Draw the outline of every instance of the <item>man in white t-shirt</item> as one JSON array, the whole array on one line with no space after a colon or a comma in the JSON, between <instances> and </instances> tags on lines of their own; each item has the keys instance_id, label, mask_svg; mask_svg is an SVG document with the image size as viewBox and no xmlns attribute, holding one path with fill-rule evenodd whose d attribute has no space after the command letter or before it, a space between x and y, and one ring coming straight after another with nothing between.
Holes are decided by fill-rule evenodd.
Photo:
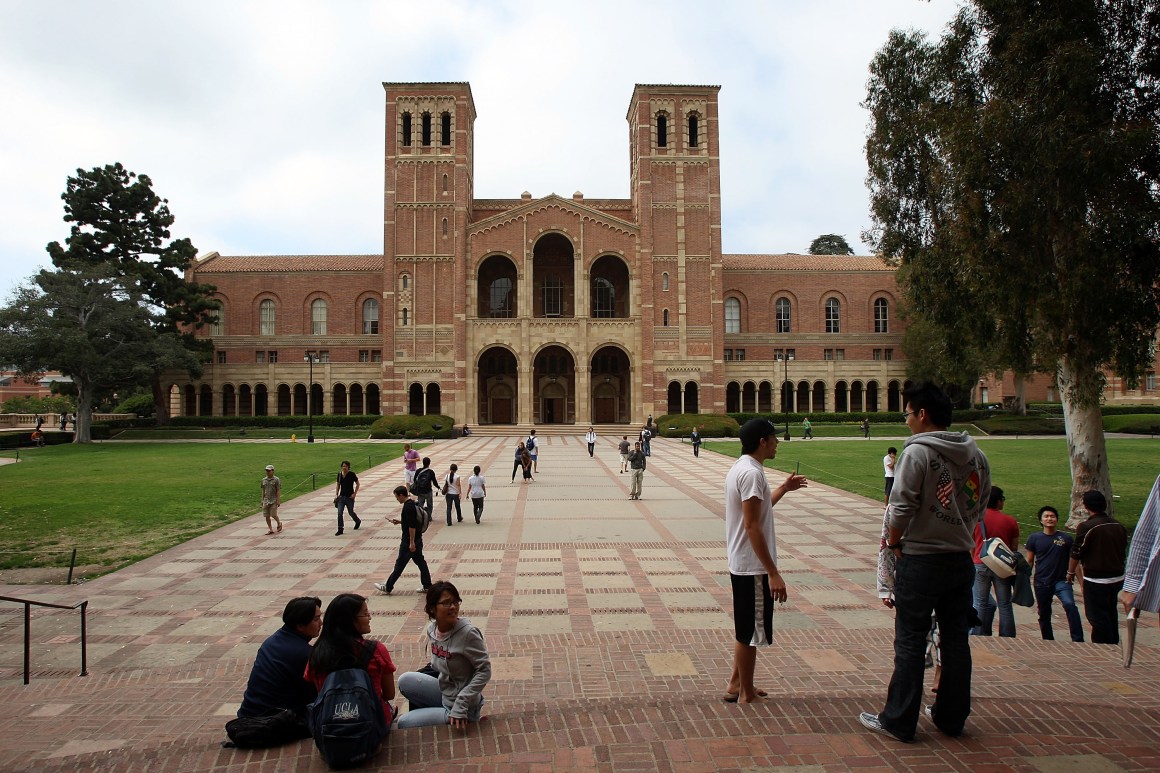
<instances>
[{"instance_id":1,"label":"man in white t-shirt","mask_svg":"<svg viewBox=\"0 0 1160 773\"><path fill-rule=\"evenodd\" d=\"M807 486L805 476L790 474L779 487L771 491L764 470L764 460L775 458L777 446L777 428L766 419L754 419L742 426L739 432L742 454L727 475L725 483L725 520L728 561L733 597L735 625L734 665L724 700L730 702L753 703L766 695L753 685L757 646L767 646L772 643L774 601L783 602L787 599L787 587L776 566L776 546L773 507L786 493Z\"/></svg>"},{"instance_id":2,"label":"man in white t-shirt","mask_svg":"<svg viewBox=\"0 0 1160 773\"><path fill-rule=\"evenodd\" d=\"M473 469L473 475L468 479L469 495L472 501L475 521L479 525L483 513L486 494L486 482L484 476L481 475L481 467L477 465Z\"/></svg>"},{"instance_id":3,"label":"man in white t-shirt","mask_svg":"<svg viewBox=\"0 0 1160 773\"><path fill-rule=\"evenodd\" d=\"M885 479L885 501L888 505L895 477L894 469L897 456L897 449L894 447L889 447L886 454L883 458L884 473Z\"/></svg>"}]
</instances>

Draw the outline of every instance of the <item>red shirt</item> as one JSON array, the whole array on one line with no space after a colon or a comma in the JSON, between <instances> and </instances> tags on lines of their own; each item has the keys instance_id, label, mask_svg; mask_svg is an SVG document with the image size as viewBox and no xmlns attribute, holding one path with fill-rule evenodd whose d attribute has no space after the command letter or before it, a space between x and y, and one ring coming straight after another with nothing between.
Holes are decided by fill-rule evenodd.
<instances>
[{"instance_id":1,"label":"red shirt","mask_svg":"<svg viewBox=\"0 0 1160 773\"><path fill-rule=\"evenodd\" d=\"M386 703L381 691L382 677L383 673L394 673L396 668L386 647L380 642L375 641L375 652L366 668L379 694L380 700ZM328 673L313 673L308 662L305 672L304 678L311 683L320 691ZM356 656L362 653L362 646L361 641L356 650Z\"/></svg>"},{"instance_id":2,"label":"red shirt","mask_svg":"<svg viewBox=\"0 0 1160 773\"><path fill-rule=\"evenodd\" d=\"M986 508L983 524L985 527L987 539L999 536L1012 551L1016 551L1020 548L1018 522L1012 517L997 509ZM981 564L981 552L983 541L982 527L976 526L974 534L974 546L972 557L975 564Z\"/></svg>"}]
</instances>

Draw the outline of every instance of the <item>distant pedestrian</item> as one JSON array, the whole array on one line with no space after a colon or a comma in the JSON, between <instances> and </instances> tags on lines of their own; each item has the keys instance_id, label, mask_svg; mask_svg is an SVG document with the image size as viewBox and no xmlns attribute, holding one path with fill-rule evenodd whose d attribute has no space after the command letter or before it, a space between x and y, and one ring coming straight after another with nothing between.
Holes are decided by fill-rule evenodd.
<instances>
[{"instance_id":1,"label":"distant pedestrian","mask_svg":"<svg viewBox=\"0 0 1160 773\"><path fill-rule=\"evenodd\" d=\"M889 504L890 495L893 487L895 476L895 467L897 456L897 449L892 446L887 448L887 452L882 461L883 462L885 481L885 503Z\"/></svg>"},{"instance_id":2,"label":"distant pedestrian","mask_svg":"<svg viewBox=\"0 0 1160 773\"><path fill-rule=\"evenodd\" d=\"M41 415L37 413L34 418L35 428L36 431L40 431L42 427L43 423L43 419Z\"/></svg>"},{"instance_id":3,"label":"distant pedestrian","mask_svg":"<svg viewBox=\"0 0 1160 773\"><path fill-rule=\"evenodd\" d=\"M457 473L458 468L456 464L451 464L449 471L444 480L442 488L442 492L446 500L446 522L448 526L452 526L452 511L453 505L456 512L458 522L462 522L460 491L461 478Z\"/></svg>"},{"instance_id":4,"label":"distant pedestrian","mask_svg":"<svg viewBox=\"0 0 1160 773\"><path fill-rule=\"evenodd\" d=\"M1082 495L1083 506L1091 515L1077 528L1066 578L1070 582L1075 580L1077 566L1082 563L1084 572L1083 583L1083 598L1085 615L1091 627L1091 642L1099 644L1119 644L1117 597L1124 584L1127 540L1127 530L1107 512L1107 500L1102 492L1091 490Z\"/></svg>"},{"instance_id":5,"label":"distant pedestrian","mask_svg":"<svg viewBox=\"0 0 1160 773\"><path fill-rule=\"evenodd\" d=\"M694 457L699 458L699 453L702 440L697 428L695 426L691 433L690 439L692 444Z\"/></svg>"},{"instance_id":6,"label":"distant pedestrian","mask_svg":"<svg viewBox=\"0 0 1160 773\"><path fill-rule=\"evenodd\" d=\"M66 432L68 424L68 415L65 411L60 414L60 418L59 429Z\"/></svg>"},{"instance_id":7,"label":"distant pedestrian","mask_svg":"<svg viewBox=\"0 0 1160 773\"><path fill-rule=\"evenodd\" d=\"M620 456L621 466L620 473L622 474L628 471L628 455L630 451L630 444L626 435L624 435L618 446L618 451Z\"/></svg>"},{"instance_id":8,"label":"distant pedestrian","mask_svg":"<svg viewBox=\"0 0 1160 773\"><path fill-rule=\"evenodd\" d=\"M647 456L643 451L641 442L637 442L633 450L628 455L628 460L631 470L630 492L629 497L630 500L639 500L642 492L643 480L644 472L647 465Z\"/></svg>"},{"instance_id":9,"label":"distant pedestrian","mask_svg":"<svg viewBox=\"0 0 1160 773\"><path fill-rule=\"evenodd\" d=\"M410 443L404 443L404 460L405 482L408 489L414 482L420 456L419 452L413 449Z\"/></svg>"},{"instance_id":10,"label":"distant pedestrian","mask_svg":"<svg viewBox=\"0 0 1160 773\"><path fill-rule=\"evenodd\" d=\"M344 529L344 520L343 513L344 509L348 511L354 524L354 530L358 530L361 525L361 520L357 515L354 508L356 496L360 486L357 475L351 471L349 461L344 460L341 464L340 470L336 478L336 487L334 503L337 509L337 529L335 536L343 535Z\"/></svg>"},{"instance_id":11,"label":"distant pedestrian","mask_svg":"<svg viewBox=\"0 0 1160 773\"><path fill-rule=\"evenodd\" d=\"M400 525L402 529L400 548L393 571L386 581L381 583L374 583L374 587L381 592L388 595L392 593L396 583L409 562L413 562L420 571L422 587L418 591L423 592L432 585L430 572L423 553L423 537L416 502L409 498L407 487L397 486L393 492L396 499L402 506L401 517L397 519L388 519L390 523Z\"/></svg>"},{"instance_id":12,"label":"distant pedestrian","mask_svg":"<svg viewBox=\"0 0 1160 773\"><path fill-rule=\"evenodd\" d=\"M585 436L588 452L591 459L594 455L594 449L597 438L594 428L590 426Z\"/></svg>"},{"instance_id":13,"label":"distant pedestrian","mask_svg":"<svg viewBox=\"0 0 1160 773\"><path fill-rule=\"evenodd\" d=\"M514 482L517 473L521 471L523 466L523 456L525 455L526 451L524 442L519 441L515 450L514 463L511 476L511 482Z\"/></svg>"},{"instance_id":14,"label":"distant pedestrian","mask_svg":"<svg viewBox=\"0 0 1160 773\"><path fill-rule=\"evenodd\" d=\"M646 457L651 456L651 439L653 435L648 425L640 431L640 442L643 453Z\"/></svg>"},{"instance_id":15,"label":"distant pedestrian","mask_svg":"<svg viewBox=\"0 0 1160 773\"><path fill-rule=\"evenodd\" d=\"M813 439L812 424L808 416L803 419L803 439Z\"/></svg>"},{"instance_id":16,"label":"distant pedestrian","mask_svg":"<svg viewBox=\"0 0 1160 773\"><path fill-rule=\"evenodd\" d=\"M525 447L521 453L520 462L522 473L523 483L534 482L532 475L533 471L534 459Z\"/></svg>"},{"instance_id":17,"label":"distant pedestrian","mask_svg":"<svg viewBox=\"0 0 1160 773\"><path fill-rule=\"evenodd\" d=\"M536 430L532 429L524 444L526 452L529 454L532 462L532 471L538 473L538 459L539 443L536 437Z\"/></svg>"},{"instance_id":18,"label":"distant pedestrian","mask_svg":"<svg viewBox=\"0 0 1160 773\"><path fill-rule=\"evenodd\" d=\"M863 433L865 439L869 439L870 435L870 423L868 418L864 418L860 425L861 432Z\"/></svg>"},{"instance_id":19,"label":"distant pedestrian","mask_svg":"<svg viewBox=\"0 0 1160 773\"><path fill-rule=\"evenodd\" d=\"M423 457L421 469L416 472L414 484L410 488L410 492L414 494L423 502L426 512L433 517L433 495L436 484L436 473L430 467L431 461L429 457Z\"/></svg>"},{"instance_id":20,"label":"distant pedestrian","mask_svg":"<svg viewBox=\"0 0 1160 773\"><path fill-rule=\"evenodd\" d=\"M479 525L484 509L486 493L486 482L484 476L481 475L481 468L477 464L473 469L473 474L468 480L469 495L472 501L475 521Z\"/></svg>"},{"instance_id":21,"label":"distant pedestrian","mask_svg":"<svg viewBox=\"0 0 1160 773\"><path fill-rule=\"evenodd\" d=\"M267 535L271 535L282 531L283 526L279 516L281 481L275 474L275 465L267 465L265 469L265 476L261 481L262 497L261 501L263 514L268 528ZM275 529L274 523L278 524Z\"/></svg>"}]
</instances>

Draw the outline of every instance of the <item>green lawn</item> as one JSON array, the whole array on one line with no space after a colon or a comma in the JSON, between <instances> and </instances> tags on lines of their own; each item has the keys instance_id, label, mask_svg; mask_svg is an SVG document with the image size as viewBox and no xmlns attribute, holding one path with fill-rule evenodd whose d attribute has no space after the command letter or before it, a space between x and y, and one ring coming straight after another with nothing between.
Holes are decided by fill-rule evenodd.
<instances>
[{"instance_id":1,"label":"green lawn","mask_svg":"<svg viewBox=\"0 0 1160 773\"><path fill-rule=\"evenodd\" d=\"M1069 505L1070 475L1064 438L1004 440L982 438L977 441L990 460L993 484L1002 487L1007 498L1004 510L1019 520L1022 537L1039 528L1035 516L1040 506L1051 504L1065 513ZM903 441L872 438L868 442L804 442L797 440L780 444L776 459L766 464L781 471L791 471L798 462L801 473L818 482L881 501L883 493L883 471L881 459L889 445L902 449ZM1131 530L1137 522L1145 500L1160 470L1160 440L1109 438L1107 444L1111 468L1115 516ZM735 457L740 454L740 443L735 442L705 442L704 448Z\"/></svg>"},{"instance_id":2,"label":"green lawn","mask_svg":"<svg viewBox=\"0 0 1160 773\"><path fill-rule=\"evenodd\" d=\"M274 464L283 483L283 502L319 487L331 487L341 461L350 460L356 473L402 455L402 444L328 444L292 443L133 444L129 443L54 446L20 451L20 464L0 465L0 568L67 565L69 551L78 547L78 565L98 565L110 570L153 554L260 510L260 481L266 464Z\"/></svg>"}]
</instances>

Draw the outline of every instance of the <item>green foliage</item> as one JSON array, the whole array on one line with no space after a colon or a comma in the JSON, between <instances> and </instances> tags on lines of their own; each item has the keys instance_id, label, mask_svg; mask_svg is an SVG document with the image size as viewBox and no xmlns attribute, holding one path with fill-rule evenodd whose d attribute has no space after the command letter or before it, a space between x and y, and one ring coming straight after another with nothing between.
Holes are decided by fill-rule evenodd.
<instances>
[{"instance_id":1,"label":"green foliage","mask_svg":"<svg viewBox=\"0 0 1160 773\"><path fill-rule=\"evenodd\" d=\"M113 410L114 413L131 414L138 416L152 416L154 412L154 400L152 394L140 393L121 401Z\"/></svg>"},{"instance_id":2,"label":"green foliage","mask_svg":"<svg viewBox=\"0 0 1160 773\"><path fill-rule=\"evenodd\" d=\"M374 439L397 438L415 439L424 438L451 438L455 436L455 422L452 417L444 415L434 415L416 416L408 414L382 416L372 424L370 434Z\"/></svg>"},{"instance_id":3,"label":"green foliage","mask_svg":"<svg viewBox=\"0 0 1160 773\"><path fill-rule=\"evenodd\" d=\"M810 255L855 255L854 251L849 245L845 237L838 234L823 234L812 241L809 246L808 251Z\"/></svg>"},{"instance_id":4,"label":"green foliage","mask_svg":"<svg viewBox=\"0 0 1160 773\"><path fill-rule=\"evenodd\" d=\"M975 425L990 435L1064 435L1065 429L1062 418L1043 416L1027 416L1000 415L975 421Z\"/></svg>"},{"instance_id":5,"label":"green foliage","mask_svg":"<svg viewBox=\"0 0 1160 773\"><path fill-rule=\"evenodd\" d=\"M1151 435L1160 433L1160 416L1156 413L1134 413L1130 414L1105 415L1103 422L1104 430L1108 432L1117 432L1135 434L1144 434Z\"/></svg>"},{"instance_id":6,"label":"green foliage","mask_svg":"<svg viewBox=\"0 0 1160 773\"><path fill-rule=\"evenodd\" d=\"M702 438L715 437L736 437L739 427L737 421L731 416L712 414L668 414L653 420L659 429L659 434L663 437L687 438L695 426L699 432Z\"/></svg>"},{"instance_id":7,"label":"green foliage","mask_svg":"<svg viewBox=\"0 0 1160 773\"><path fill-rule=\"evenodd\" d=\"M75 409L74 401L67 397L56 395L46 397L24 396L9 399L0 404L0 413L31 414L38 413L42 414L53 413L72 413Z\"/></svg>"}]
</instances>

